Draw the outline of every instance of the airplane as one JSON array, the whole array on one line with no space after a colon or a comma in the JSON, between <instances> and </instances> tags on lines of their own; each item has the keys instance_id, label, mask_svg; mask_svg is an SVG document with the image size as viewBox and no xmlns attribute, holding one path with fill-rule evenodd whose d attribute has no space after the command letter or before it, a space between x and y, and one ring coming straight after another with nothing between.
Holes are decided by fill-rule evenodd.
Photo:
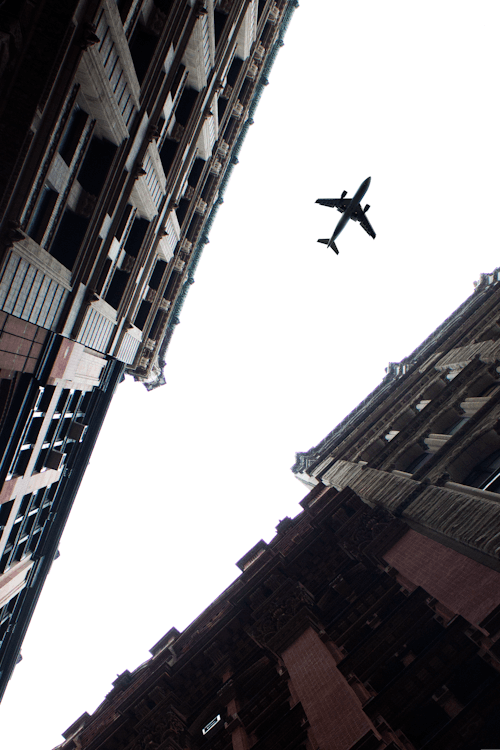
<instances>
[{"instance_id":1,"label":"airplane","mask_svg":"<svg viewBox=\"0 0 500 750\"><path fill-rule=\"evenodd\" d=\"M370 207L367 203L363 210L360 203L368 189L372 178L368 177L360 186L352 199L346 198L348 191L343 191L340 199L318 199L315 203L335 208L343 215L339 221L330 239L318 239L318 242L322 243L333 249L336 254L340 254L334 242L350 219L361 223L362 228L373 238L377 236L366 216L366 213Z\"/></svg>"}]
</instances>

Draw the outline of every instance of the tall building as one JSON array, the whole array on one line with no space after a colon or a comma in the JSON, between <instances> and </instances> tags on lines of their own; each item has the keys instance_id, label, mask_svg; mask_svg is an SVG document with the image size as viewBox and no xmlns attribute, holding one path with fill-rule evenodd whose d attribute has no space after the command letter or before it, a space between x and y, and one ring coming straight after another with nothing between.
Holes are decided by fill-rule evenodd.
<instances>
[{"instance_id":1,"label":"tall building","mask_svg":"<svg viewBox=\"0 0 500 750\"><path fill-rule=\"evenodd\" d=\"M350 486L368 505L381 507L405 521L415 531L489 567L500 570L500 517L499 512L500 468L500 272L497 268L492 274L483 274L472 295L427 339L404 361L388 365L386 379L314 449L298 455L292 471L310 486L320 483L340 489Z\"/></svg>"},{"instance_id":2,"label":"tall building","mask_svg":"<svg viewBox=\"0 0 500 750\"><path fill-rule=\"evenodd\" d=\"M478 750L500 746L500 573L499 554L500 424L500 274L498 270L482 277L473 295L405 361L390 365L384 382L314 449L298 455L294 470L310 487L298 516L281 520L271 543L261 541L238 562L241 574L182 634L173 628L151 650L151 658L132 673L125 670L94 714L83 714L66 732L58 750L368 750Z\"/></svg>"},{"instance_id":3,"label":"tall building","mask_svg":"<svg viewBox=\"0 0 500 750\"><path fill-rule=\"evenodd\" d=\"M297 0L76 0L4 0L0 10L0 698L16 662L23 637L115 387L126 371L149 389L164 384L165 353L230 174Z\"/></svg>"}]
</instances>

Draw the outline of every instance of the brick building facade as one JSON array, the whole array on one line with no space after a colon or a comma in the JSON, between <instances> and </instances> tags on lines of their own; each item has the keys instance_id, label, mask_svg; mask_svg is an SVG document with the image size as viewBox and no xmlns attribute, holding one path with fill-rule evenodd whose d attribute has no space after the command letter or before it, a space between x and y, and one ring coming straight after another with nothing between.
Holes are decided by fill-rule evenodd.
<instances>
[{"instance_id":1,"label":"brick building facade","mask_svg":"<svg viewBox=\"0 0 500 750\"><path fill-rule=\"evenodd\" d=\"M151 658L132 673L122 673L94 715L85 714L64 733L65 741L58 750L249 750L397 750L474 750L495 747L499 736L500 658L497 647L500 625L500 573L426 538L383 509L370 507L348 488L340 491L318 484L302 502L303 511L295 518L282 520L271 543L260 542L238 564L243 573L183 634L171 629L151 651ZM413 554L430 554L428 570L411 569L404 559Z\"/></svg>"},{"instance_id":2,"label":"brick building facade","mask_svg":"<svg viewBox=\"0 0 500 750\"><path fill-rule=\"evenodd\" d=\"M484 275L472 296L404 362L390 365L383 383L313 450L298 455L294 470L311 488L297 517L280 520L271 543L260 542L237 563L242 575L182 633L172 628L151 650L151 658L132 673L125 671L113 684L113 688L93 715L84 714L68 729L58 750L382 750L478 750L500 746L500 570L498 553L500 468L499 353L500 272Z\"/></svg>"},{"instance_id":3,"label":"brick building facade","mask_svg":"<svg viewBox=\"0 0 500 750\"><path fill-rule=\"evenodd\" d=\"M86 461L117 383L126 371L149 389L163 384L166 351L231 172L296 3L289 0L61 0L5 0L0 9L0 698L9 679L33 606L51 562Z\"/></svg>"}]
</instances>

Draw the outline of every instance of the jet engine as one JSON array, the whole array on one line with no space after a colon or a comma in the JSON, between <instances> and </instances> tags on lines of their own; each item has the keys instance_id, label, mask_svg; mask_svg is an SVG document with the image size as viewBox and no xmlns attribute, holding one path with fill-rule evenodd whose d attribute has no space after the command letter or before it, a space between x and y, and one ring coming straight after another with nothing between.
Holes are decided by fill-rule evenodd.
<instances>
[{"instance_id":1,"label":"jet engine","mask_svg":"<svg viewBox=\"0 0 500 750\"><path fill-rule=\"evenodd\" d=\"M365 213L369 210L370 206L369 204L366 204L364 208L364 213Z\"/></svg>"}]
</instances>

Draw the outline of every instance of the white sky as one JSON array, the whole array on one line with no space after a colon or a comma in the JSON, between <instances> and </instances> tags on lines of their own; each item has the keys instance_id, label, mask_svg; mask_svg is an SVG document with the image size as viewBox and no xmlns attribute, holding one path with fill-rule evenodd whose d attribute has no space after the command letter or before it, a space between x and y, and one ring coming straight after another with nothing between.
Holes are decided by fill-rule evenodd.
<instances>
[{"instance_id":1,"label":"white sky","mask_svg":"<svg viewBox=\"0 0 500 750\"><path fill-rule=\"evenodd\" d=\"M60 734L85 711L92 712L110 689L116 675L148 659L148 650L172 625L182 631L239 573L234 563L261 538L270 540L281 517L297 514L305 489L289 472L296 453L316 444L381 381L387 363L405 357L473 291L472 282L499 265L498 240L499 171L498 40L500 6L496 0L361 1L303 0L293 18L218 215L168 352L167 385L151 393L129 380L119 387L64 535L59 560L54 564L23 646L24 660L16 669L0 710L1 750L48 750L61 741ZM353 224L338 238L339 257L315 240L329 236L340 214L314 203L317 197L338 197L344 188L351 195L366 176L373 176L367 198L376 241Z\"/></svg>"}]
</instances>

